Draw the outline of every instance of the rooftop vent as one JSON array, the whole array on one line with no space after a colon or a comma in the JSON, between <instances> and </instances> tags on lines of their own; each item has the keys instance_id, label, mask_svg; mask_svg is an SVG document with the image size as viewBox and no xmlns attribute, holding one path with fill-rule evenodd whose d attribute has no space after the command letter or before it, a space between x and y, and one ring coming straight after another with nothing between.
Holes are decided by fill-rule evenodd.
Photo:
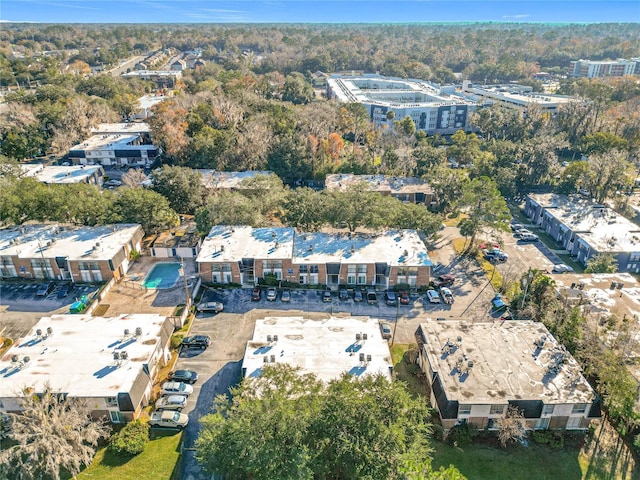
<instances>
[{"instance_id":1,"label":"rooftop vent","mask_svg":"<svg viewBox=\"0 0 640 480\"><path fill-rule=\"evenodd\" d=\"M308 251L311 252L313 251L313 246L310 244L308 248Z\"/></svg>"}]
</instances>

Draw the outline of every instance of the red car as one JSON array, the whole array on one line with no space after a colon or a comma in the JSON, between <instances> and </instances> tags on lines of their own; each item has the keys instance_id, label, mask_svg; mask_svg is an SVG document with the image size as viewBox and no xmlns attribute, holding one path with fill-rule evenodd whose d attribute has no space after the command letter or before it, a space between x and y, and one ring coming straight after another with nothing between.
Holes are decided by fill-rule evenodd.
<instances>
[{"instance_id":1,"label":"red car","mask_svg":"<svg viewBox=\"0 0 640 480\"><path fill-rule=\"evenodd\" d=\"M399 297L400 304L404 305L408 305L410 302L410 296L408 292L400 292Z\"/></svg>"},{"instance_id":2,"label":"red car","mask_svg":"<svg viewBox=\"0 0 640 480\"><path fill-rule=\"evenodd\" d=\"M257 288L254 288L252 292L251 299L253 301L260 301L261 299L262 291L260 288L256 287Z\"/></svg>"}]
</instances>

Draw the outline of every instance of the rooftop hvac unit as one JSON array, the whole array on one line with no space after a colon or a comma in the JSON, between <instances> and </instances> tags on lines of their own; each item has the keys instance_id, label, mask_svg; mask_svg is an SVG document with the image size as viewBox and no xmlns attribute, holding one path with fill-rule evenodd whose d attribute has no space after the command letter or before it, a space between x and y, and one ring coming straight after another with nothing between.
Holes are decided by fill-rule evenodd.
<instances>
[{"instance_id":1,"label":"rooftop hvac unit","mask_svg":"<svg viewBox=\"0 0 640 480\"><path fill-rule=\"evenodd\" d=\"M13 363L17 363L19 362L19 358L18 355L12 355L11 358L11 362Z\"/></svg>"},{"instance_id":2,"label":"rooftop hvac unit","mask_svg":"<svg viewBox=\"0 0 640 480\"><path fill-rule=\"evenodd\" d=\"M116 351L114 351L113 354L113 359L115 360L119 360L120 358L120 352Z\"/></svg>"},{"instance_id":3,"label":"rooftop hvac unit","mask_svg":"<svg viewBox=\"0 0 640 480\"><path fill-rule=\"evenodd\" d=\"M269 363L269 356L267 355L266 354L263 358L263 362L265 363Z\"/></svg>"},{"instance_id":4,"label":"rooftop hvac unit","mask_svg":"<svg viewBox=\"0 0 640 480\"><path fill-rule=\"evenodd\" d=\"M130 334L130 330L128 329L124 329L124 336L129 336Z\"/></svg>"},{"instance_id":5,"label":"rooftop hvac unit","mask_svg":"<svg viewBox=\"0 0 640 480\"><path fill-rule=\"evenodd\" d=\"M129 359L128 358L128 352L124 351L123 350L120 354L120 359L125 360Z\"/></svg>"},{"instance_id":6,"label":"rooftop hvac unit","mask_svg":"<svg viewBox=\"0 0 640 480\"><path fill-rule=\"evenodd\" d=\"M41 329L37 329L36 331L36 335L38 336L42 336L42 331Z\"/></svg>"},{"instance_id":7,"label":"rooftop hvac unit","mask_svg":"<svg viewBox=\"0 0 640 480\"><path fill-rule=\"evenodd\" d=\"M223 252L225 251L225 249L224 245L221 245L220 247L220 251Z\"/></svg>"},{"instance_id":8,"label":"rooftop hvac unit","mask_svg":"<svg viewBox=\"0 0 640 480\"><path fill-rule=\"evenodd\" d=\"M23 356L23 362L25 365L30 362L30 358L29 356L25 356L24 358Z\"/></svg>"},{"instance_id":9,"label":"rooftop hvac unit","mask_svg":"<svg viewBox=\"0 0 640 480\"><path fill-rule=\"evenodd\" d=\"M366 360L369 364L372 360L372 355L368 354L366 357Z\"/></svg>"},{"instance_id":10,"label":"rooftop hvac unit","mask_svg":"<svg viewBox=\"0 0 640 480\"><path fill-rule=\"evenodd\" d=\"M367 333L363 333L362 336L362 340L366 340L365 341L368 339L368 335Z\"/></svg>"},{"instance_id":11,"label":"rooftop hvac unit","mask_svg":"<svg viewBox=\"0 0 640 480\"><path fill-rule=\"evenodd\" d=\"M360 353L359 356L359 360L360 362L364 362L365 360L365 355L364 353Z\"/></svg>"},{"instance_id":12,"label":"rooftop hvac unit","mask_svg":"<svg viewBox=\"0 0 640 480\"><path fill-rule=\"evenodd\" d=\"M273 335L273 340L274 342L278 342L279 337L277 336L279 335Z\"/></svg>"},{"instance_id":13,"label":"rooftop hvac unit","mask_svg":"<svg viewBox=\"0 0 640 480\"><path fill-rule=\"evenodd\" d=\"M52 335L53 331L52 327L47 327L47 335Z\"/></svg>"},{"instance_id":14,"label":"rooftop hvac unit","mask_svg":"<svg viewBox=\"0 0 640 480\"><path fill-rule=\"evenodd\" d=\"M135 331L135 335L137 336L141 336L143 332L142 333L142 328L140 327L136 327Z\"/></svg>"},{"instance_id":15,"label":"rooftop hvac unit","mask_svg":"<svg viewBox=\"0 0 640 480\"><path fill-rule=\"evenodd\" d=\"M356 333L355 337L356 339L356 341L360 341L362 339L362 335L360 333Z\"/></svg>"},{"instance_id":16,"label":"rooftop hvac unit","mask_svg":"<svg viewBox=\"0 0 640 480\"><path fill-rule=\"evenodd\" d=\"M267 335L267 342L271 343L272 341L272 337L271 335Z\"/></svg>"},{"instance_id":17,"label":"rooftop hvac unit","mask_svg":"<svg viewBox=\"0 0 640 480\"><path fill-rule=\"evenodd\" d=\"M273 363L277 360L276 359L275 355L271 355L270 358L271 363Z\"/></svg>"}]
</instances>

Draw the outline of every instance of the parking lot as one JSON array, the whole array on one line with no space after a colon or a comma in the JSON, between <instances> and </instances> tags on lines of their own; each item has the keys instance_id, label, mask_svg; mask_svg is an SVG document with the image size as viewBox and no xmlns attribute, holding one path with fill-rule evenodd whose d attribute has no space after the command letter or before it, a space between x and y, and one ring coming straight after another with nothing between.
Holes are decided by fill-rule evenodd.
<instances>
[{"instance_id":1,"label":"parking lot","mask_svg":"<svg viewBox=\"0 0 640 480\"><path fill-rule=\"evenodd\" d=\"M0 335L16 339L26 334L41 317L53 314L69 313L69 306L83 295L92 296L100 287L93 285L76 285L63 297L58 296L63 287L69 284L64 282L55 282L53 287L46 296L35 295L40 286L47 283L45 280L38 282L0 282Z\"/></svg>"}]
</instances>

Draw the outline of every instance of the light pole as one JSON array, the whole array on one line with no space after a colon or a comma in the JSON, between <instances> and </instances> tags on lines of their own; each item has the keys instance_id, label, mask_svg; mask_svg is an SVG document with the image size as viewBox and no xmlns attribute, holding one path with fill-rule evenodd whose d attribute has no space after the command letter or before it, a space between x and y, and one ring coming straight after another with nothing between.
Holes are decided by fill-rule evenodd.
<instances>
[{"instance_id":1,"label":"light pole","mask_svg":"<svg viewBox=\"0 0 640 480\"><path fill-rule=\"evenodd\" d=\"M529 287L532 281L532 273L531 268L529 268L528 273L526 279L522 279L522 283L524 283L524 285L525 289L520 308L520 310L523 310L526 299Z\"/></svg>"},{"instance_id":2,"label":"light pole","mask_svg":"<svg viewBox=\"0 0 640 480\"><path fill-rule=\"evenodd\" d=\"M394 326L392 335L392 339L391 346L393 346L394 345L396 330L399 318L399 308L400 304L398 298L396 298L396 314Z\"/></svg>"}]
</instances>

